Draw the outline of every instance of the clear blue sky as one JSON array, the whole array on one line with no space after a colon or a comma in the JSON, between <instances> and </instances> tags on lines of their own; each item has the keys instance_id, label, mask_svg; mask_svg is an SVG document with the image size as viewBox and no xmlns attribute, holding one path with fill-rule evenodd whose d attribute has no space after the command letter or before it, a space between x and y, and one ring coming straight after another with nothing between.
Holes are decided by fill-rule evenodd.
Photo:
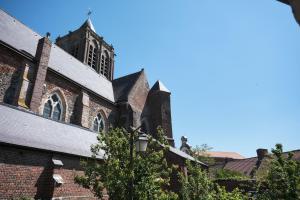
<instances>
[{"instance_id":1,"label":"clear blue sky","mask_svg":"<svg viewBox=\"0 0 300 200\"><path fill-rule=\"evenodd\" d=\"M219 1L203 0L112 0L108 1L100 0L45 1L39 0L0 0L0 6L5 10L42 35L49 31L52 35L53 40L57 37L77 28L84 22L88 8L93 11L92 20L98 34L103 35L107 42L113 44L117 55L115 72L116 78L145 68L151 86L159 78L172 92L172 106L173 128L176 145L180 146L180 137L185 134L193 146L205 143L214 148L215 151L233 151L238 152L245 156L254 156L257 148L264 147L269 149L279 142L284 145L285 150L300 149L300 27L296 24L289 7L274 0L223 0Z\"/></svg>"}]
</instances>

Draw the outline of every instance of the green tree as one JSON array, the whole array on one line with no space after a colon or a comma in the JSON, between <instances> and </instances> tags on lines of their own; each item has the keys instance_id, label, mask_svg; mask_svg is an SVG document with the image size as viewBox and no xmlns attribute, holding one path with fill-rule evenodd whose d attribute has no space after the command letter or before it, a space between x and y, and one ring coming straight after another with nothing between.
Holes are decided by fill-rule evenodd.
<instances>
[{"instance_id":1,"label":"green tree","mask_svg":"<svg viewBox=\"0 0 300 200\"><path fill-rule=\"evenodd\" d=\"M192 148L192 155L193 157L198 159L200 161L208 165L212 165L216 163L215 162L214 158L210 157L211 156L207 153L213 148L211 147L206 144L203 144L199 146L198 145L194 148Z\"/></svg>"},{"instance_id":2,"label":"green tree","mask_svg":"<svg viewBox=\"0 0 300 200\"><path fill-rule=\"evenodd\" d=\"M187 167L187 176L181 173L180 180L181 186L180 199L183 200L244 200L249 199L244 195L237 189L232 192L228 192L223 188L213 182L209 177L207 171L202 169L200 163L187 161L186 165Z\"/></svg>"},{"instance_id":3,"label":"green tree","mask_svg":"<svg viewBox=\"0 0 300 200\"><path fill-rule=\"evenodd\" d=\"M168 149L167 140L163 137L163 133L160 129L158 132L158 139L156 140L149 136L148 146L147 151L138 153L134 149L134 161L133 170L130 169L130 134L124 129L116 128L118 129L111 129L107 134L99 134L98 139L98 143L91 148L94 155L92 159L83 160L82 165L84 169L84 175L75 177L75 181L84 187L90 189L97 197L101 198L104 193L103 191L105 187L111 200L122 200L128 199L129 193L129 184L132 179L134 184L133 197L137 200L165 200L177 199L177 195L174 193L169 191L170 174L172 173L172 169L168 165L165 156L165 154ZM100 151L105 152L105 156L104 161L100 163L96 158ZM133 139L137 139L138 135L136 132Z\"/></svg>"},{"instance_id":4,"label":"green tree","mask_svg":"<svg viewBox=\"0 0 300 200\"><path fill-rule=\"evenodd\" d=\"M272 160L267 174L266 179L263 183L260 184L258 195L258 199L263 200L274 200L272 199L281 200L295 200L300 199L300 163L292 159L293 155L292 153L289 153L287 157L283 155L282 144L277 144L275 148L276 149L272 149L272 154L273 152L275 158Z\"/></svg>"}]
</instances>

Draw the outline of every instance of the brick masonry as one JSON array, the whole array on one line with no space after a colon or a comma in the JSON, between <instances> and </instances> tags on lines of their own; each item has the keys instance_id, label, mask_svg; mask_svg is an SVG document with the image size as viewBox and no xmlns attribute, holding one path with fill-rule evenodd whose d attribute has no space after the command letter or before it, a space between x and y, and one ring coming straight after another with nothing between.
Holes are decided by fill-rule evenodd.
<instances>
[{"instance_id":1,"label":"brick masonry","mask_svg":"<svg viewBox=\"0 0 300 200\"><path fill-rule=\"evenodd\" d=\"M40 104L42 96L43 88L43 84L44 84L47 72L48 64L50 56L51 46L52 44L49 38L45 37L39 40L35 57L37 61L36 68L36 73L33 90L31 98L30 107L30 108L33 112L38 113L38 111Z\"/></svg>"},{"instance_id":2,"label":"brick masonry","mask_svg":"<svg viewBox=\"0 0 300 200\"><path fill-rule=\"evenodd\" d=\"M68 81L58 76L54 73L48 70L45 83L46 85L45 91L43 93L42 100L40 103L40 114L42 114L44 105L43 105L48 97L52 94L56 92L59 94L62 100L65 105L65 109L63 113L63 121L67 122L68 123L76 123L75 116L76 109L75 108L76 99L78 98L81 92L81 89L75 85Z\"/></svg>"},{"instance_id":3,"label":"brick masonry","mask_svg":"<svg viewBox=\"0 0 300 200\"><path fill-rule=\"evenodd\" d=\"M23 60L23 58L17 54L11 51L7 48L3 46L0 46L0 102L4 102L6 103L13 104L16 94L22 69L21 68Z\"/></svg>"},{"instance_id":4,"label":"brick masonry","mask_svg":"<svg viewBox=\"0 0 300 200\"><path fill-rule=\"evenodd\" d=\"M90 109L88 118L89 123L89 127L92 127L94 119L97 115L99 113L101 114L104 119L105 123L105 130L107 131L110 126L114 126L116 123L117 114L116 113L116 107L110 105L104 101L95 97L94 95L90 95L90 102L89 107Z\"/></svg>"},{"instance_id":5,"label":"brick masonry","mask_svg":"<svg viewBox=\"0 0 300 200\"><path fill-rule=\"evenodd\" d=\"M0 175L0 199L10 199L22 197L28 197L38 199L47 199L59 197L64 197L64 199L94 199L93 194L88 190L81 187L73 181L76 175L84 174L80 165L80 158L75 156L66 155L40 151L19 148L1 145L0 148L0 168L1 166ZM52 176L54 172L63 176L64 184L60 186L55 186ZM64 166L59 169L54 168L52 160L53 156L63 162Z\"/></svg>"}]
</instances>

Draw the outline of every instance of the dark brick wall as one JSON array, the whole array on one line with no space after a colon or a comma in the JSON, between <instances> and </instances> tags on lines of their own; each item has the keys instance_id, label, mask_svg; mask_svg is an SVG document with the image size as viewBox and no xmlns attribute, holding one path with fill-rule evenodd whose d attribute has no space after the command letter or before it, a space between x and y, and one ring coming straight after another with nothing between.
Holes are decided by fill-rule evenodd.
<instances>
[{"instance_id":1,"label":"dark brick wall","mask_svg":"<svg viewBox=\"0 0 300 200\"><path fill-rule=\"evenodd\" d=\"M42 103L44 103L48 96L54 92L59 91L63 94L67 109L64 114L65 118L63 118L65 122L70 123L77 124L79 125L77 117L81 114L80 109L79 103L80 99L80 96L82 92L80 88L73 83L60 77L56 74L48 70L46 81L46 90L44 94L43 93ZM89 111L88 116L81 116L88 118L89 122L89 126L86 128L91 128L94 119L96 115L100 112L105 115L106 125L105 123L107 129L111 125L115 125L116 111L115 106L99 98L92 94L89 94ZM40 115L43 111L43 105L40 105Z\"/></svg>"},{"instance_id":2,"label":"dark brick wall","mask_svg":"<svg viewBox=\"0 0 300 200\"><path fill-rule=\"evenodd\" d=\"M99 112L103 116L106 123L105 122L105 126L106 132L110 126L115 126L116 122L117 114L116 107L100 99L93 95L90 95L90 99L89 110L90 108L89 115L89 127L92 127L94 119L97 115Z\"/></svg>"},{"instance_id":3,"label":"dark brick wall","mask_svg":"<svg viewBox=\"0 0 300 200\"><path fill-rule=\"evenodd\" d=\"M171 146L175 146L174 143L172 131L171 111L170 98L170 94L166 92L160 91L150 91L147 101L147 106L149 110L150 113L151 129L152 132L156 132L157 127L160 126L163 128L164 132L168 139Z\"/></svg>"},{"instance_id":4,"label":"dark brick wall","mask_svg":"<svg viewBox=\"0 0 300 200\"><path fill-rule=\"evenodd\" d=\"M16 95L19 84L20 77L22 70L22 64L24 59L19 55L15 53L7 48L1 45L0 46L0 102L6 102L4 103L14 104Z\"/></svg>"},{"instance_id":5,"label":"dark brick wall","mask_svg":"<svg viewBox=\"0 0 300 200\"><path fill-rule=\"evenodd\" d=\"M0 189L0 199L9 199L22 197L29 197L37 199L49 199L53 197L64 197L70 199L82 199L83 197L87 197L87 199L93 199L93 194L88 190L81 187L74 182L74 177L78 174L83 174L82 170L80 166L80 158L78 157L41 151L24 149L2 145L0 145ZM61 186L54 186L54 182L52 177L53 173L60 174L64 180L65 183ZM52 157L54 156L62 161L64 165L62 168L54 168L52 162Z\"/></svg>"},{"instance_id":6,"label":"dark brick wall","mask_svg":"<svg viewBox=\"0 0 300 200\"><path fill-rule=\"evenodd\" d=\"M133 114L132 118L133 122L130 123L135 127L138 127L141 123L141 121L143 117L143 112L145 105L147 97L149 90L149 85L145 74L143 70L139 78L132 89L128 97L128 102L130 105L133 112L132 114Z\"/></svg>"}]
</instances>

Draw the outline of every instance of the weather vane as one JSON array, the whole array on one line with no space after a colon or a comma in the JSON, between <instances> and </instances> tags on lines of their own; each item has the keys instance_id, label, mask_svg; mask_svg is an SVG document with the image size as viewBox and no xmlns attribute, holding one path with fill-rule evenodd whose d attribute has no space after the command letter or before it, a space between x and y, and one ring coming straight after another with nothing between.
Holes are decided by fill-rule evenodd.
<instances>
[{"instance_id":1,"label":"weather vane","mask_svg":"<svg viewBox=\"0 0 300 200\"><path fill-rule=\"evenodd\" d=\"M90 17L92 13L93 12L89 9L88 8L88 12L87 15L89 19Z\"/></svg>"}]
</instances>

